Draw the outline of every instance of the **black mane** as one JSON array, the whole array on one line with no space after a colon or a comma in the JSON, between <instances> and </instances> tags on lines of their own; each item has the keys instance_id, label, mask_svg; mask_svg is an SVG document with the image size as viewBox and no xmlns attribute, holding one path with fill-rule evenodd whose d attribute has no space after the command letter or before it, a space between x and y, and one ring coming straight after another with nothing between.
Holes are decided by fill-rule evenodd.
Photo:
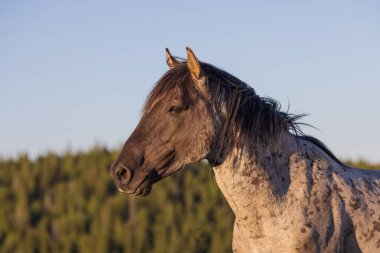
<instances>
[{"instance_id":1,"label":"black mane","mask_svg":"<svg viewBox=\"0 0 380 253\"><path fill-rule=\"evenodd\" d=\"M281 106L279 102L271 98L258 96L253 88L234 76L210 64L201 62L201 67L205 74L206 78L206 88L211 100L211 104L214 108L224 115L223 128L219 137L217 146L227 148L233 145L241 145L247 138L252 139L257 143L265 145L272 145L276 143L281 133L287 131L307 141L311 142L319 147L337 162L341 163L323 143L313 137L305 136L302 132L300 125L306 125L302 123L298 120L306 115L303 114L299 115L281 111ZM144 112L149 111L157 101L166 98L176 90L179 89L182 97L182 102L184 107L188 108L193 106L197 97L201 96L201 92L197 88L192 78L185 61L182 61L173 68L168 71L157 83L148 97L144 108Z\"/></svg>"}]
</instances>

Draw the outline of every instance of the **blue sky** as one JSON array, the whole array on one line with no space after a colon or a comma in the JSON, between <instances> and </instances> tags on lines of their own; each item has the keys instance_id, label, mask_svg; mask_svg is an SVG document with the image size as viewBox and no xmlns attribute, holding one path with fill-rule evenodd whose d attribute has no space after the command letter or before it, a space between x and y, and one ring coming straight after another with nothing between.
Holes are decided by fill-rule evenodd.
<instances>
[{"instance_id":1,"label":"blue sky","mask_svg":"<svg viewBox=\"0 0 380 253\"><path fill-rule=\"evenodd\" d=\"M62 152L68 148L85 150L96 144L106 145L111 148L119 147L131 133L138 121L145 98L157 79L167 70L164 57L164 48L169 47L174 55L185 57L185 47L190 45L200 59L225 69L251 85L259 95L272 97L280 101L286 109L290 101L290 112L311 114L304 121L317 127L319 131L304 127L305 132L321 139L342 159L364 158L374 162L380 162L380 36L380 1L374 1L18 1L0 1L0 156L9 157L26 151L33 157L49 150Z\"/></svg>"}]
</instances>

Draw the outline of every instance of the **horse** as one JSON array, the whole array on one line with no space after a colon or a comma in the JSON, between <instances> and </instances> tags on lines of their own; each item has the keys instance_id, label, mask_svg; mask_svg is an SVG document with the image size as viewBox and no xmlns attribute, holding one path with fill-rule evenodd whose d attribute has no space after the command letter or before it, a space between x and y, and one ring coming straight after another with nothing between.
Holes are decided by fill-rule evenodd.
<instances>
[{"instance_id":1,"label":"horse","mask_svg":"<svg viewBox=\"0 0 380 253\"><path fill-rule=\"evenodd\" d=\"M380 171L363 170L346 166L318 139L302 134L300 119L305 115L297 115L281 111L279 102L273 99L257 95L254 89L236 77L219 68L207 63L199 61L191 49L186 47L187 59L172 56L166 48L166 59L169 69L157 82L146 100L141 119L136 128L125 143L120 154L111 167L110 173L120 192L144 196L149 195L153 184L183 168L187 165L205 159L209 161L217 184L235 214L232 247L234 253L279 252L380 252Z\"/></svg>"}]
</instances>

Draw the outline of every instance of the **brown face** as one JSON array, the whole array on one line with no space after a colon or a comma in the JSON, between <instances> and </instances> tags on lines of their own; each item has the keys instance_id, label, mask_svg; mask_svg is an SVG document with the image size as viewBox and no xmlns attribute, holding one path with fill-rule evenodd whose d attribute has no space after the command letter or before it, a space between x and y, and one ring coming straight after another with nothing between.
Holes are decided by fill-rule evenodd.
<instances>
[{"instance_id":1,"label":"brown face","mask_svg":"<svg viewBox=\"0 0 380 253\"><path fill-rule=\"evenodd\" d=\"M198 99L197 104L189 108L183 108L180 102L178 94L167 100L162 100L156 103L151 110L144 115L137 127L126 142L121 153L110 171L112 177L120 191L140 195L148 195L153 184L163 178L168 176L182 168L185 165L203 159L207 154L211 141L211 122L204 101Z\"/></svg>"},{"instance_id":2,"label":"brown face","mask_svg":"<svg viewBox=\"0 0 380 253\"><path fill-rule=\"evenodd\" d=\"M110 170L111 175L117 186L120 191L137 195L146 195L150 193L153 184L177 171L187 164L198 161L205 158L210 148L212 138L213 126L210 113L203 96L194 97L192 106L185 108L182 102L183 97L179 90L178 88L169 95L154 102L151 108L145 112L136 128L125 144L119 156ZM194 85L201 85L201 81L197 79Z\"/></svg>"}]
</instances>

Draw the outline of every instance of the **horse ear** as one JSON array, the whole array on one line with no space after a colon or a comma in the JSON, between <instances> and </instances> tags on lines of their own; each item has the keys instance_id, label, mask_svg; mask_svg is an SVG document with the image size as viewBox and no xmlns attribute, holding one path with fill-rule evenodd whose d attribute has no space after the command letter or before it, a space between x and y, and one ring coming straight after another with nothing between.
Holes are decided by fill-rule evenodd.
<instances>
[{"instance_id":1,"label":"horse ear","mask_svg":"<svg viewBox=\"0 0 380 253\"><path fill-rule=\"evenodd\" d=\"M198 80L199 79L201 78L203 72L199 62L194 53L189 47L186 47L187 53L187 65L193 77Z\"/></svg>"},{"instance_id":2,"label":"horse ear","mask_svg":"<svg viewBox=\"0 0 380 253\"><path fill-rule=\"evenodd\" d=\"M167 63L170 68L171 69L175 67L179 62L171 55L169 50L168 48L164 49L166 50L166 59Z\"/></svg>"}]
</instances>

